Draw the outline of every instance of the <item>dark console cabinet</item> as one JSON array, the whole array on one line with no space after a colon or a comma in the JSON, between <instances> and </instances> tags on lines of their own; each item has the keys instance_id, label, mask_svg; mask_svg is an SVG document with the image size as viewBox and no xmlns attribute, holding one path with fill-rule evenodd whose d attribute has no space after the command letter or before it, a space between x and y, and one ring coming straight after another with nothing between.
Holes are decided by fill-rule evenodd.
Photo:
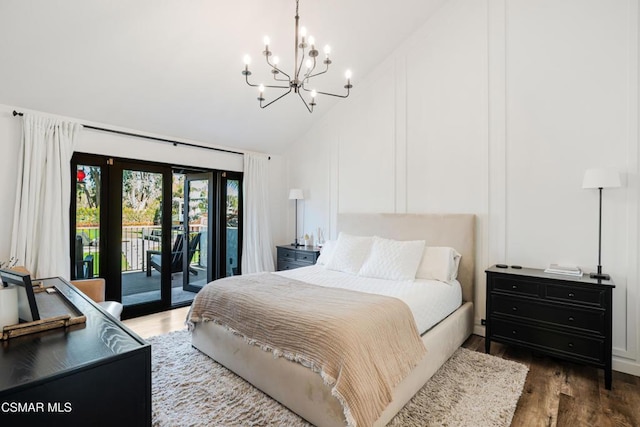
<instances>
[{"instance_id":1,"label":"dark console cabinet","mask_svg":"<svg viewBox=\"0 0 640 427\"><path fill-rule=\"evenodd\" d=\"M87 318L87 323L18 337L2 342L0 357L0 418L2 425L47 426L54 425L77 426L151 426L151 346L62 279L45 279L45 286L55 284Z\"/></svg>"},{"instance_id":2,"label":"dark console cabinet","mask_svg":"<svg viewBox=\"0 0 640 427\"><path fill-rule=\"evenodd\" d=\"M544 270L500 268L494 266L486 270L487 279L485 352L489 353L492 341L521 346L562 359L586 364L604 369L606 389L611 389L612 337L612 291L615 286L611 281L591 279L587 276L577 277L544 273Z\"/></svg>"},{"instance_id":3,"label":"dark console cabinet","mask_svg":"<svg viewBox=\"0 0 640 427\"><path fill-rule=\"evenodd\" d=\"M308 247L302 246L298 247L281 245L283 246L277 246L277 270L279 271L292 269L314 265L316 262L320 254L320 248L316 247Z\"/></svg>"}]
</instances>

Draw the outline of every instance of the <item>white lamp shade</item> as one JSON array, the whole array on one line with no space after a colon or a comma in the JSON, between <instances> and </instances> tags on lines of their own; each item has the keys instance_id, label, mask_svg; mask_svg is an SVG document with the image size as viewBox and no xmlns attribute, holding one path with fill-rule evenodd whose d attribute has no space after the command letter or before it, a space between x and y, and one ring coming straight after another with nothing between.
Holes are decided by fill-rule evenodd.
<instances>
[{"instance_id":1,"label":"white lamp shade","mask_svg":"<svg viewBox=\"0 0 640 427\"><path fill-rule=\"evenodd\" d=\"M300 200L304 199L303 190L301 189L293 188L295 189L290 189L289 195L289 199L292 200Z\"/></svg>"},{"instance_id":2,"label":"white lamp shade","mask_svg":"<svg viewBox=\"0 0 640 427\"><path fill-rule=\"evenodd\" d=\"M585 171L582 189L605 188L615 188L621 186L620 173L612 169L594 168Z\"/></svg>"}]
</instances>

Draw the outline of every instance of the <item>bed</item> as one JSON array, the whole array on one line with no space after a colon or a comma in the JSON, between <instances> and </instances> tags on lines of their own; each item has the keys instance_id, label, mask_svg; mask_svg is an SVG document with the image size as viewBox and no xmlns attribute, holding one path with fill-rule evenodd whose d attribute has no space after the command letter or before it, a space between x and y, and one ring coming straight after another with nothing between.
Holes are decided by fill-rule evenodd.
<instances>
[{"instance_id":1,"label":"bed","mask_svg":"<svg viewBox=\"0 0 640 427\"><path fill-rule=\"evenodd\" d=\"M472 333L474 313L473 306L475 259L475 216L470 214L340 214L338 218L338 231L362 236L373 235L399 240L412 240L423 239L431 246L449 246L454 248L462 255L459 266L457 280L460 286L462 304L444 319L419 336L427 351L401 382L393 389L390 401L372 425L384 427L438 369ZM319 374L300 364L282 357L276 357L269 351L265 351L258 346L248 345L245 338L214 322L201 322L194 325L192 333L192 345L240 376L311 423L318 426L344 426L347 422L343 405ZM307 270L293 271L286 275L304 280L306 274L313 274L313 269L322 267L311 267Z\"/></svg>"}]
</instances>

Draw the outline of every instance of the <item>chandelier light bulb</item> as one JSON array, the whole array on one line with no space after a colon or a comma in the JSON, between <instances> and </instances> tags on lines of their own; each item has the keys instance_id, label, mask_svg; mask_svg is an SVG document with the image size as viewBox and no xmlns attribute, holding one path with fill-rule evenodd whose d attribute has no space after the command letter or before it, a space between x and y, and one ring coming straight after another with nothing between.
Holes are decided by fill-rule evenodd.
<instances>
[{"instance_id":1,"label":"chandelier light bulb","mask_svg":"<svg viewBox=\"0 0 640 427\"><path fill-rule=\"evenodd\" d=\"M267 46L270 44L270 38L268 36L264 36L263 41L264 45Z\"/></svg>"},{"instance_id":2,"label":"chandelier light bulb","mask_svg":"<svg viewBox=\"0 0 640 427\"><path fill-rule=\"evenodd\" d=\"M304 38L304 36L305 38L307 34L307 30L306 27L301 27L300 30L300 36Z\"/></svg>"},{"instance_id":3,"label":"chandelier light bulb","mask_svg":"<svg viewBox=\"0 0 640 427\"><path fill-rule=\"evenodd\" d=\"M260 84L259 87L259 91L260 95L262 95L264 91L265 88L263 84Z\"/></svg>"},{"instance_id":4,"label":"chandelier light bulb","mask_svg":"<svg viewBox=\"0 0 640 427\"><path fill-rule=\"evenodd\" d=\"M278 65L280 61L278 56L274 56L273 59L273 61L272 59L274 65Z\"/></svg>"},{"instance_id":5,"label":"chandelier light bulb","mask_svg":"<svg viewBox=\"0 0 640 427\"><path fill-rule=\"evenodd\" d=\"M325 55L328 56L331 52L331 47L329 45L325 45L324 50Z\"/></svg>"},{"instance_id":6,"label":"chandelier light bulb","mask_svg":"<svg viewBox=\"0 0 640 427\"><path fill-rule=\"evenodd\" d=\"M347 80L350 80L352 76L352 74L351 70L347 70L345 73L345 76Z\"/></svg>"},{"instance_id":7,"label":"chandelier light bulb","mask_svg":"<svg viewBox=\"0 0 640 427\"><path fill-rule=\"evenodd\" d=\"M309 59L307 59L305 63L305 64L307 68L307 69L311 69L312 67L312 61Z\"/></svg>"},{"instance_id":8,"label":"chandelier light bulb","mask_svg":"<svg viewBox=\"0 0 640 427\"><path fill-rule=\"evenodd\" d=\"M244 64L248 66L249 64L250 66L251 61L251 57L249 55L245 55L244 58Z\"/></svg>"},{"instance_id":9,"label":"chandelier light bulb","mask_svg":"<svg viewBox=\"0 0 640 427\"><path fill-rule=\"evenodd\" d=\"M313 48L315 44L315 38L313 36L309 36L308 41L309 43L312 47Z\"/></svg>"},{"instance_id":10,"label":"chandelier light bulb","mask_svg":"<svg viewBox=\"0 0 640 427\"><path fill-rule=\"evenodd\" d=\"M317 96L317 92L315 89L311 91L310 95L313 99L314 98Z\"/></svg>"}]
</instances>

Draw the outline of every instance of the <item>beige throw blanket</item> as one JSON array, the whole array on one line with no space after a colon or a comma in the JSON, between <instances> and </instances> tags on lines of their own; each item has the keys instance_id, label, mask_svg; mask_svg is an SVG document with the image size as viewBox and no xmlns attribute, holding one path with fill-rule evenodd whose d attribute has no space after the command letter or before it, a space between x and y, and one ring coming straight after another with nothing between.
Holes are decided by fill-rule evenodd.
<instances>
[{"instance_id":1,"label":"beige throw blanket","mask_svg":"<svg viewBox=\"0 0 640 427\"><path fill-rule=\"evenodd\" d=\"M395 298L309 284L268 273L260 273L221 279L206 285L195 298L188 317L189 324L208 321L213 321L244 337L250 343L308 367L321 374L325 383L332 387L332 393L341 403L349 426L371 426L391 400L393 388L416 366L426 352L409 308L405 303Z\"/></svg>"}]
</instances>

